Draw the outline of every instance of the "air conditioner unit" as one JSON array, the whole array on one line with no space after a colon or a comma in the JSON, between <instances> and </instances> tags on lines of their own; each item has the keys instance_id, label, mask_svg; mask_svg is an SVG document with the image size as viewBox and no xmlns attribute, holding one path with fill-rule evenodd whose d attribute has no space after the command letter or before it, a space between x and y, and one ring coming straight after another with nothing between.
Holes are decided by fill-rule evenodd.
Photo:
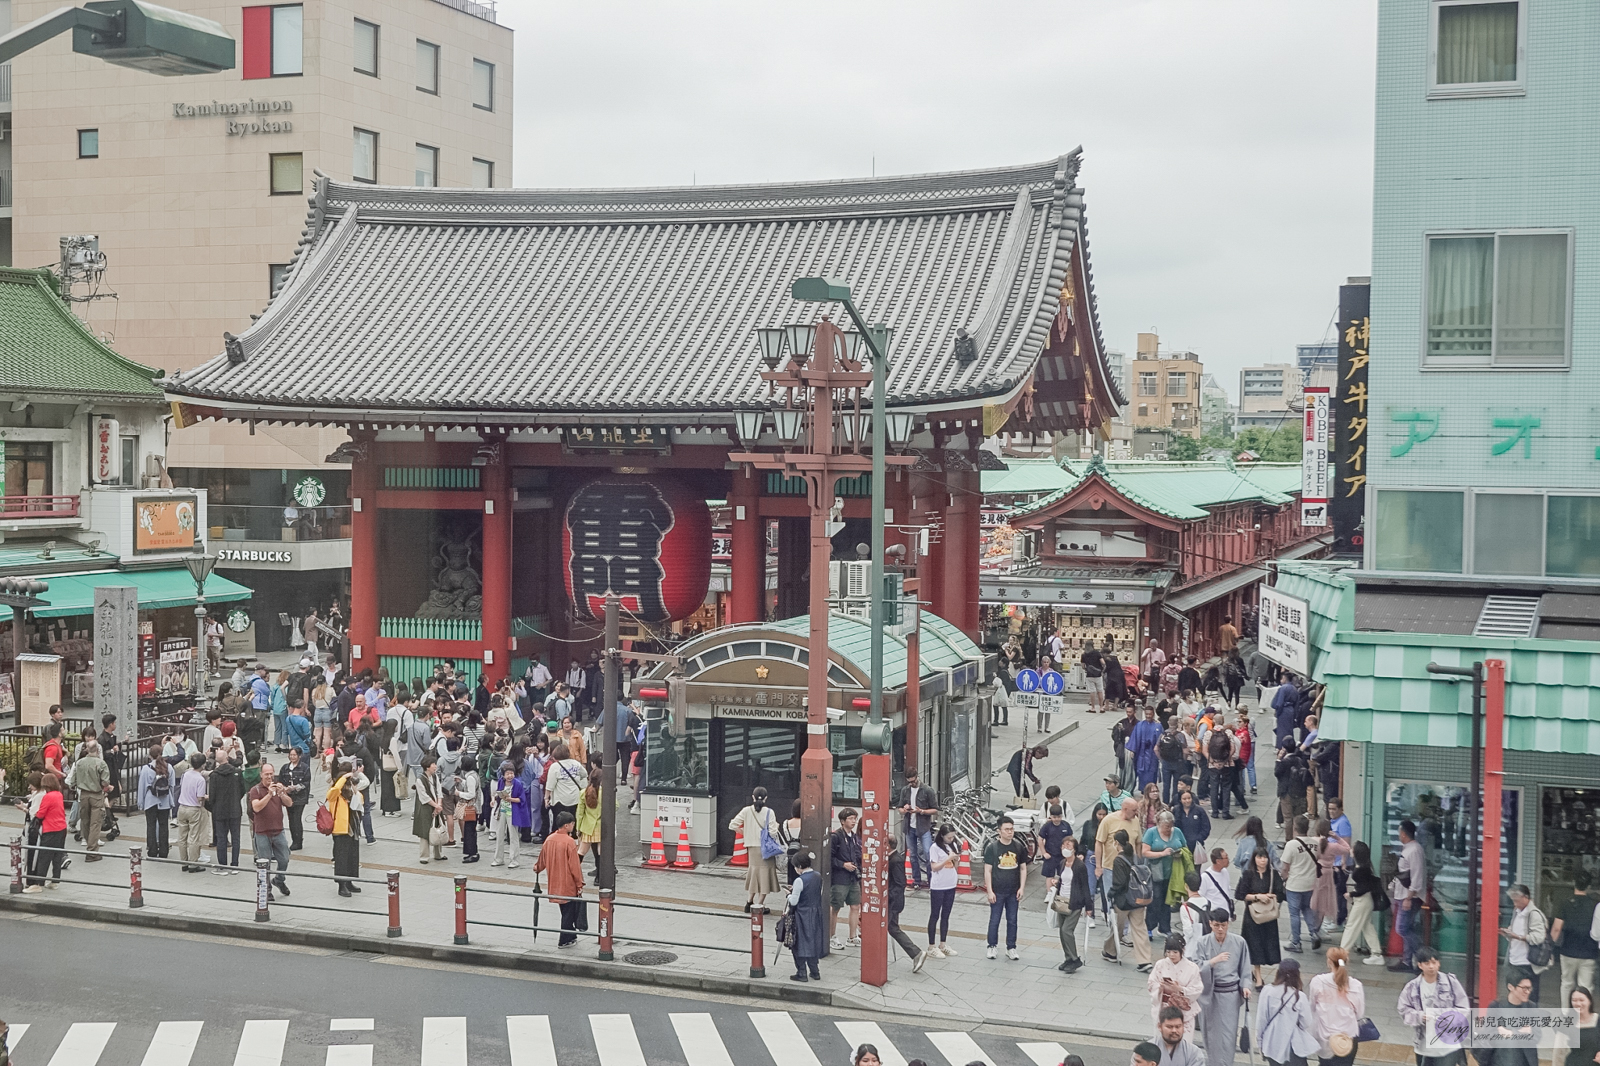
<instances>
[{"instance_id":1,"label":"air conditioner unit","mask_svg":"<svg viewBox=\"0 0 1600 1066\"><path fill-rule=\"evenodd\" d=\"M832 561L830 565L830 581L829 590L830 600L866 600L869 596L871 565L870 561Z\"/></svg>"}]
</instances>

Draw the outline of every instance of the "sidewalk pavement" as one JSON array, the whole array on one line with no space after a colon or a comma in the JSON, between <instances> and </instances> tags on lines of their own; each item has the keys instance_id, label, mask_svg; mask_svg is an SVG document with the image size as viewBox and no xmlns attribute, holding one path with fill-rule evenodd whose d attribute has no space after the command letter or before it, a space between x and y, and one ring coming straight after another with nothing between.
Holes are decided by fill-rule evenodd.
<instances>
[{"instance_id":1,"label":"sidewalk pavement","mask_svg":"<svg viewBox=\"0 0 1600 1066\"><path fill-rule=\"evenodd\" d=\"M597 963L612 980L682 983L695 974L757 995L827 997L835 1004L967 1021L980 1020L1121 1038L1144 1038L1154 1030L1146 979L1129 960L1114 966L1099 958L1106 925L1080 926L1080 951L1087 964L1073 976L1061 974L1059 936L1047 927L1043 879L1031 870L1019 924L1020 961L984 958L988 908L981 891L959 893L950 926L957 957L930 961L914 976L905 957L891 957L890 982L879 989L859 982L859 948L838 952L823 962L821 986L788 983L789 957L779 957L770 933L782 899L770 897L765 979L749 979L750 939L742 872L718 862L691 872L643 868L636 864L637 817L626 814L624 790L617 818L619 850L616 963ZM468 920L524 927L532 923L533 853L523 850L518 869L490 866L491 848L477 864L463 865L459 848L447 849L448 862L419 865L408 800L402 817L373 819L377 843L360 847L365 891L353 899L340 899L332 882L291 876L292 896L272 905L270 926L256 926L249 834L245 834L239 877L181 873L177 865L145 862L143 920L177 924L187 919L240 923L242 936L334 934L362 942L357 950L384 951L388 945L424 945L454 959L454 876L468 876ZM1108 735L1115 718L1074 705L1052 723L1054 731L1078 723L1035 767L1044 783L1060 783L1080 825L1101 788L1100 778L1114 763ZM89 918L126 914L129 876L126 848L142 844L143 819L122 816L123 837L105 850L106 860L91 864L76 856L65 877L82 882L37 894L0 896L2 904L82 904ZM537 938L525 929L469 924L470 951L511 954L520 966L560 968L570 959L595 959L592 936L565 950L556 949L557 909L542 905ZM1368 1048L1363 1058L1399 1061L1408 1056L1409 1033L1399 1022L1395 1006L1402 979L1378 967L1357 966L1354 973L1368 989L1368 1012L1394 1048ZM330 841L316 833L308 814L305 851L292 853L291 873L331 875ZM385 870L399 870L403 938L386 941ZM927 893L910 891L901 924L916 943L924 943ZM995 762L1001 765L1024 740L1020 713L995 731ZM640 950L668 950L677 958L658 967L628 964L626 956ZM1258 812L1269 810L1276 794L1269 761L1264 761ZM0 811L0 843L21 834L19 811ZM1215 828L1213 842L1232 850L1234 821ZM1320 955L1299 956L1307 977L1327 969ZM471 891L475 888L530 894L522 898ZM593 861L584 870L593 892Z\"/></svg>"}]
</instances>

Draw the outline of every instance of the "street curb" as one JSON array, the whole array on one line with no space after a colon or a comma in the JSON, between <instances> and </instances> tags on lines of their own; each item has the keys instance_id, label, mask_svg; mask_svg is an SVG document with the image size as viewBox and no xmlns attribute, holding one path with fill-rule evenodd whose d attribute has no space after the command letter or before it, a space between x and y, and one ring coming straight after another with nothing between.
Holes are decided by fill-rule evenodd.
<instances>
[{"instance_id":1,"label":"street curb","mask_svg":"<svg viewBox=\"0 0 1600 1066\"><path fill-rule=\"evenodd\" d=\"M578 958L507 951L477 946L432 945L382 937L353 936L265 923L241 922L54 901L22 899L14 895L0 895L0 910L79 920L87 919L145 928L318 948L538 972L668 988L833 1006L833 992L790 983L781 972L776 982L772 978L744 980L628 966Z\"/></svg>"}]
</instances>

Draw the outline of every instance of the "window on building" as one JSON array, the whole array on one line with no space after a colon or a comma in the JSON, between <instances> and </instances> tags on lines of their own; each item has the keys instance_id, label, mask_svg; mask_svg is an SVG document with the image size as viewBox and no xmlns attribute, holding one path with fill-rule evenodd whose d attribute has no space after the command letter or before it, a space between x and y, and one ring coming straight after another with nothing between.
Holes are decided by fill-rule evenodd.
<instances>
[{"instance_id":1,"label":"window on building","mask_svg":"<svg viewBox=\"0 0 1600 1066\"><path fill-rule=\"evenodd\" d=\"M270 154L270 191L272 195L300 194L303 190L303 157L301 153Z\"/></svg>"},{"instance_id":2,"label":"window on building","mask_svg":"<svg viewBox=\"0 0 1600 1066\"><path fill-rule=\"evenodd\" d=\"M1522 90L1523 4L1517 1L1487 2L1480 0L1436 0L1433 6L1432 75L1430 89L1431 95L1468 95Z\"/></svg>"},{"instance_id":3,"label":"window on building","mask_svg":"<svg viewBox=\"0 0 1600 1066\"><path fill-rule=\"evenodd\" d=\"M4 492L7 496L33 496L52 495L54 491L53 470L53 445L48 442L29 442L7 441L4 452L5 473Z\"/></svg>"},{"instance_id":4,"label":"window on building","mask_svg":"<svg viewBox=\"0 0 1600 1066\"><path fill-rule=\"evenodd\" d=\"M275 295L283 285L289 269L289 264L269 264L269 295Z\"/></svg>"},{"instance_id":5,"label":"window on building","mask_svg":"<svg viewBox=\"0 0 1600 1066\"><path fill-rule=\"evenodd\" d=\"M1153 396L1158 394L1158 373L1151 371L1140 371L1139 376L1139 395Z\"/></svg>"},{"instance_id":6,"label":"window on building","mask_svg":"<svg viewBox=\"0 0 1600 1066\"><path fill-rule=\"evenodd\" d=\"M377 179L378 133L357 128L353 132L352 178L356 181L375 183Z\"/></svg>"},{"instance_id":7,"label":"window on building","mask_svg":"<svg viewBox=\"0 0 1600 1066\"><path fill-rule=\"evenodd\" d=\"M1187 396L1187 376L1184 372L1168 371L1167 376L1167 396Z\"/></svg>"},{"instance_id":8,"label":"window on building","mask_svg":"<svg viewBox=\"0 0 1600 1066\"><path fill-rule=\"evenodd\" d=\"M359 19L354 19L354 71L376 77L379 73L379 45L380 29L378 25Z\"/></svg>"},{"instance_id":9,"label":"window on building","mask_svg":"<svg viewBox=\"0 0 1600 1066\"><path fill-rule=\"evenodd\" d=\"M1544 497L1537 493L1516 494L1479 492L1474 494L1474 517L1472 571L1479 574L1540 575L1543 569L1543 554Z\"/></svg>"},{"instance_id":10,"label":"window on building","mask_svg":"<svg viewBox=\"0 0 1600 1066\"><path fill-rule=\"evenodd\" d=\"M1600 496L1565 496L1549 495L1545 538L1546 544L1546 574L1557 577L1600 577Z\"/></svg>"},{"instance_id":11,"label":"window on building","mask_svg":"<svg viewBox=\"0 0 1600 1066\"><path fill-rule=\"evenodd\" d=\"M299 4L244 8L240 66L244 80L303 74L303 7Z\"/></svg>"},{"instance_id":12,"label":"window on building","mask_svg":"<svg viewBox=\"0 0 1600 1066\"><path fill-rule=\"evenodd\" d=\"M1464 494L1459 491L1428 491L1382 490L1376 492L1375 567L1380 570L1445 573L1461 573L1463 568Z\"/></svg>"},{"instance_id":13,"label":"window on building","mask_svg":"<svg viewBox=\"0 0 1600 1066\"><path fill-rule=\"evenodd\" d=\"M126 435L121 437L120 448L121 484L125 486L136 486L138 482L139 437L135 435Z\"/></svg>"},{"instance_id":14,"label":"window on building","mask_svg":"<svg viewBox=\"0 0 1600 1066\"><path fill-rule=\"evenodd\" d=\"M416 43L416 86L418 90L437 95L439 91L439 69L440 49L438 45L418 39Z\"/></svg>"},{"instance_id":15,"label":"window on building","mask_svg":"<svg viewBox=\"0 0 1600 1066\"><path fill-rule=\"evenodd\" d=\"M1144 404L1140 404L1138 407L1138 415L1141 417L1147 417L1148 413L1148 405Z\"/></svg>"},{"instance_id":16,"label":"window on building","mask_svg":"<svg viewBox=\"0 0 1600 1066\"><path fill-rule=\"evenodd\" d=\"M77 131L78 141L78 158L99 158L99 152L98 129L81 129Z\"/></svg>"},{"instance_id":17,"label":"window on building","mask_svg":"<svg viewBox=\"0 0 1600 1066\"><path fill-rule=\"evenodd\" d=\"M472 102L474 107L490 111L494 111L494 64L474 58L472 74Z\"/></svg>"},{"instance_id":18,"label":"window on building","mask_svg":"<svg viewBox=\"0 0 1600 1066\"><path fill-rule=\"evenodd\" d=\"M417 144L415 148L415 187L435 187L437 183L438 159L438 149L427 145Z\"/></svg>"},{"instance_id":19,"label":"window on building","mask_svg":"<svg viewBox=\"0 0 1600 1066\"><path fill-rule=\"evenodd\" d=\"M1572 236L1566 232L1512 232L1428 237L1427 266L1427 331L1424 362L1436 366L1550 367L1568 365Z\"/></svg>"},{"instance_id":20,"label":"window on building","mask_svg":"<svg viewBox=\"0 0 1600 1066\"><path fill-rule=\"evenodd\" d=\"M494 162L474 157L472 161L472 171L473 187L486 189L494 187Z\"/></svg>"}]
</instances>

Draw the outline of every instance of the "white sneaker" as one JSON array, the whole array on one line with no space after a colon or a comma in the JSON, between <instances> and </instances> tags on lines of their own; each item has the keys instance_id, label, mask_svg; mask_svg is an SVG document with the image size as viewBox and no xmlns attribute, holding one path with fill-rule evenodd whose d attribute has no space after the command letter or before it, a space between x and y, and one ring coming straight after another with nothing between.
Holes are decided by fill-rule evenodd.
<instances>
[{"instance_id":1,"label":"white sneaker","mask_svg":"<svg viewBox=\"0 0 1600 1066\"><path fill-rule=\"evenodd\" d=\"M944 957L953 957L959 953L947 944L940 944L940 951Z\"/></svg>"},{"instance_id":2,"label":"white sneaker","mask_svg":"<svg viewBox=\"0 0 1600 1066\"><path fill-rule=\"evenodd\" d=\"M862 942L860 936L858 936L850 938L847 942L847 946L852 947L860 947Z\"/></svg>"},{"instance_id":3,"label":"white sneaker","mask_svg":"<svg viewBox=\"0 0 1600 1066\"><path fill-rule=\"evenodd\" d=\"M519 868L519 863L513 861L507 864L507 868L512 869Z\"/></svg>"},{"instance_id":4,"label":"white sneaker","mask_svg":"<svg viewBox=\"0 0 1600 1066\"><path fill-rule=\"evenodd\" d=\"M846 945L842 939L836 937L831 940L830 945L832 949L841 951L845 949Z\"/></svg>"},{"instance_id":5,"label":"white sneaker","mask_svg":"<svg viewBox=\"0 0 1600 1066\"><path fill-rule=\"evenodd\" d=\"M491 862L490 865L492 867L500 867L504 865L503 861L496 859Z\"/></svg>"},{"instance_id":6,"label":"white sneaker","mask_svg":"<svg viewBox=\"0 0 1600 1066\"><path fill-rule=\"evenodd\" d=\"M1007 957L1012 960L1015 961L1020 959L1020 955L1017 949L1013 948L1007 948L1006 953Z\"/></svg>"},{"instance_id":7,"label":"white sneaker","mask_svg":"<svg viewBox=\"0 0 1600 1066\"><path fill-rule=\"evenodd\" d=\"M986 948L986 958L993 960L997 957L996 948L991 946Z\"/></svg>"},{"instance_id":8,"label":"white sneaker","mask_svg":"<svg viewBox=\"0 0 1600 1066\"><path fill-rule=\"evenodd\" d=\"M913 973L919 973L930 956L929 950L923 950L913 961Z\"/></svg>"},{"instance_id":9,"label":"white sneaker","mask_svg":"<svg viewBox=\"0 0 1600 1066\"><path fill-rule=\"evenodd\" d=\"M1386 963L1383 956L1374 954L1363 959L1363 964L1367 965L1382 966Z\"/></svg>"},{"instance_id":10,"label":"white sneaker","mask_svg":"<svg viewBox=\"0 0 1600 1066\"><path fill-rule=\"evenodd\" d=\"M1087 928L1091 930L1095 928L1095 919L1090 915L1087 920Z\"/></svg>"},{"instance_id":11,"label":"white sneaker","mask_svg":"<svg viewBox=\"0 0 1600 1066\"><path fill-rule=\"evenodd\" d=\"M928 957L936 959L945 957L944 953L935 945L930 945L924 952Z\"/></svg>"}]
</instances>

